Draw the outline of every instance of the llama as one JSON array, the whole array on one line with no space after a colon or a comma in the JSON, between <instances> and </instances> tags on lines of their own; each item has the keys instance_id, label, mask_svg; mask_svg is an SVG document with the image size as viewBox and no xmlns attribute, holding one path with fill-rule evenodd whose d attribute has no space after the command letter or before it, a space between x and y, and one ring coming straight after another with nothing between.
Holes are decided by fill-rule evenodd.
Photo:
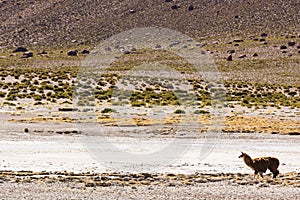
<instances>
[{"instance_id":1,"label":"llama","mask_svg":"<svg viewBox=\"0 0 300 200\"><path fill-rule=\"evenodd\" d=\"M263 176L263 172L264 174L267 170L268 168L273 174L273 178L277 178L276 177L279 173L278 169L277 169L279 165L279 161L277 158L273 157L261 157L252 159L248 154L241 152L242 153L239 157L239 158L243 158L244 161L247 166L254 170L254 176L255 176L259 173L262 178Z\"/></svg>"}]
</instances>

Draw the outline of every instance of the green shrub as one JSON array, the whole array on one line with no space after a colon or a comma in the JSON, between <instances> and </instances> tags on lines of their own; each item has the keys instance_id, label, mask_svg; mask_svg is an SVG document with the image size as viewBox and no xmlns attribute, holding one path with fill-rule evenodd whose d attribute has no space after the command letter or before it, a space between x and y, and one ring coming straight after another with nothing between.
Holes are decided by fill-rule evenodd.
<instances>
[{"instance_id":1,"label":"green shrub","mask_svg":"<svg viewBox=\"0 0 300 200\"><path fill-rule=\"evenodd\" d=\"M209 114L211 112L204 110L198 110L194 111L194 114Z\"/></svg>"},{"instance_id":2,"label":"green shrub","mask_svg":"<svg viewBox=\"0 0 300 200\"><path fill-rule=\"evenodd\" d=\"M174 111L174 114L185 114L185 111L183 110L178 109Z\"/></svg>"},{"instance_id":3,"label":"green shrub","mask_svg":"<svg viewBox=\"0 0 300 200\"><path fill-rule=\"evenodd\" d=\"M102 114L106 113L117 112L113 109L109 108L106 108L102 110L101 113L104 113Z\"/></svg>"}]
</instances>

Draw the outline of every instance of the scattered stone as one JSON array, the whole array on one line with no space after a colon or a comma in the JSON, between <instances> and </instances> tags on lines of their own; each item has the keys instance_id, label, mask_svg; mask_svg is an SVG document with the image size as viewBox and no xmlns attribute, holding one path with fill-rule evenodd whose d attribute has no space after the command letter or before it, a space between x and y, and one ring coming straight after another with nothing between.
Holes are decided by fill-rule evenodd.
<instances>
[{"instance_id":1,"label":"scattered stone","mask_svg":"<svg viewBox=\"0 0 300 200\"><path fill-rule=\"evenodd\" d=\"M5 59L7 57L5 56L0 56L0 59Z\"/></svg>"},{"instance_id":2,"label":"scattered stone","mask_svg":"<svg viewBox=\"0 0 300 200\"><path fill-rule=\"evenodd\" d=\"M282 53L287 53L287 51L282 51Z\"/></svg>"},{"instance_id":3,"label":"scattered stone","mask_svg":"<svg viewBox=\"0 0 300 200\"><path fill-rule=\"evenodd\" d=\"M242 39L234 39L233 42L238 42L236 43L244 42L244 40Z\"/></svg>"},{"instance_id":4,"label":"scattered stone","mask_svg":"<svg viewBox=\"0 0 300 200\"><path fill-rule=\"evenodd\" d=\"M158 45L155 46L156 50L157 48L161 48L161 45L156 44Z\"/></svg>"},{"instance_id":5,"label":"scattered stone","mask_svg":"<svg viewBox=\"0 0 300 200\"><path fill-rule=\"evenodd\" d=\"M129 12L133 14L134 12L135 14L135 10L134 9L130 9Z\"/></svg>"},{"instance_id":6,"label":"scattered stone","mask_svg":"<svg viewBox=\"0 0 300 200\"><path fill-rule=\"evenodd\" d=\"M239 46L239 44L234 44L234 46Z\"/></svg>"},{"instance_id":7,"label":"scattered stone","mask_svg":"<svg viewBox=\"0 0 300 200\"><path fill-rule=\"evenodd\" d=\"M24 130L25 133L28 133L29 131L28 127L27 129L26 127Z\"/></svg>"},{"instance_id":8,"label":"scattered stone","mask_svg":"<svg viewBox=\"0 0 300 200\"><path fill-rule=\"evenodd\" d=\"M254 38L254 41L259 41L259 39L258 38Z\"/></svg>"},{"instance_id":9,"label":"scattered stone","mask_svg":"<svg viewBox=\"0 0 300 200\"><path fill-rule=\"evenodd\" d=\"M263 33L262 32L261 37L267 37L267 33Z\"/></svg>"},{"instance_id":10,"label":"scattered stone","mask_svg":"<svg viewBox=\"0 0 300 200\"><path fill-rule=\"evenodd\" d=\"M13 51L13 53L22 52L28 52L28 49L23 47L19 47Z\"/></svg>"},{"instance_id":11,"label":"scattered stone","mask_svg":"<svg viewBox=\"0 0 300 200\"><path fill-rule=\"evenodd\" d=\"M68 112L77 111L78 109L79 108L68 107L64 107L62 108L58 108L58 111L64 112Z\"/></svg>"},{"instance_id":12,"label":"scattered stone","mask_svg":"<svg viewBox=\"0 0 300 200\"><path fill-rule=\"evenodd\" d=\"M269 43L266 41L265 41L260 44L266 45Z\"/></svg>"},{"instance_id":13,"label":"scattered stone","mask_svg":"<svg viewBox=\"0 0 300 200\"><path fill-rule=\"evenodd\" d=\"M228 50L227 53L231 54L235 53L235 50Z\"/></svg>"},{"instance_id":14,"label":"scattered stone","mask_svg":"<svg viewBox=\"0 0 300 200\"><path fill-rule=\"evenodd\" d=\"M23 58L28 58L33 57L33 52L24 52L24 54L20 57Z\"/></svg>"},{"instance_id":15,"label":"scattered stone","mask_svg":"<svg viewBox=\"0 0 300 200\"><path fill-rule=\"evenodd\" d=\"M233 59L231 54L227 57L227 61L232 61Z\"/></svg>"},{"instance_id":16,"label":"scattered stone","mask_svg":"<svg viewBox=\"0 0 300 200\"><path fill-rule=\"evenodd\" d=\"M90 52L90 51L85 49L80 53L83 54L89 54Z\"/></svg>"},{"instance_id":17,"label":"scattered stone","mask_svg":"<svg viewBox=\"0 0 300 200\"><path fill-rule=\"evenodd\" d=\"M78 55L78 51L76 50L72 50L68 51L67 55L70 56L77 56Z\"/></svg>"},{"instance_id":18,"label":"scattered stone","mask_svg":"<svg viewBox=\"0 0 300 200\"><path fill-rule=\"evenodd\" d=\"M240 58L245 58L246 56L247 55L243 54L238 57Z\"/></svg>"},{"instance_id":19,"label":"scattered stone","mask_svg":"<svg viewBox=\"0 0 300 200\"><path fill-rule=\"evenodd\" d=\"M288 46L295 46L296 44L297 43L293 41L289 41L291 42L288 42Z\"/></svg>"},{"instance_id":20,"label":"scattered stone","mask_svg":"<svg viewBox=\"0 0 300 200\"><path fill-rule=\"evenodd\" d=\"M262 42L267 40L264 38L260 38L259 41Z\"/></svg>"},{"instance_id":21,"label":"scattered stone","mask_svg":"<svg viewBox=\"0 0 300 200\"><path fill-rule=\"evenodd\" d=\"M172 0L165 0L165 2L172 2Z\"/></svg>"},{"instance_id":22,"label":"scattered stone","mask_svg":"<svg viewBox=\"0 0 300 200\"><path fill-rule=\"evenodd\" d=\"M300 45L299 45L295 48L300 49Z\"/></svg>"},{"instance_id":23,"label":"scattered stone","mask_svg":"<svg viewBox=\"0 0 300 200\"><path fill-rule=\"evenodd\" d=\"M170 7L174 10L175 10L179 8L179 6L175 4Z\"/></svg>"},{"instance_id":24,"label":"scattered stone","mask_svg":"<svg viewBox=\"0 0 300 200\"><path fill-rule=\"evenodd\" d=\"M75 39L70 42L72 43L76 43L78 41Z\"/></svg>"},{"instance_id":25,"label":"scattered stone","mask_svg":"<svg viewBox=\"0 0 300 200\"><path fill-rule=\"evenodd\" d=\"M68 129L58 130L55 132L58 134L67 134L65 135L72 134L78 134L82 133L78 130L76 129L72 129L68 128L70 129L66 128Z\"/></svg>"},{"instance_id":26,"label":"scattered stone","mask_svg":"<svg viewBox=\"0 0 300 200\"><path fill-rule=\"evenodd\" d=\"M258 57L258 55L259 54L255 53L254 52L253 57Z\"/></svg>"},{"instance_id":27,"label":"scattered stone","mask_svg":"<svg viewBox=\"0 0 300 200\"><path fill-rule=\"evenodd\" d=\"M194 8L193 4L192 6L191 4L188 8L189 11L193 10Z\"/></svg>"},{"instance_id":28,"label":"scattered stone","mask_svg":"<svg viewBox=\"0 0 300 200\"><path fill-rule=\"evenodd\" d=\"M287 49L287 46L286 45L282 45L281 44L280 49Z\"/></svg>"},{"instance_id":29,"label":"scattered stone","mask_svg":"<svg viewBox=\"0 0 300 200\"><path fill-rule=\"evenodd\" d=\"M300 50L299 49L298 54L300 54Z\"/></svg>"},{"instance_id":30,"label":"scattered stone","mask_svg":"<svg viewBox=\"0 0 300 200\"><path fill-rule=\"evenodd\" d=\"M291 132L289 133L287 134L289 135L300 135L300 132Z\"/></svg>"},{"instance_id":31,"label":"scattered stone","mask_svg":"<svg viewBox=\"0 0 300 200\"><path fill-rule=\"evenodd\" d=\"M130 51L126 50L122 53L125 54L130 54Z\"/></svg>"}]
</instances>

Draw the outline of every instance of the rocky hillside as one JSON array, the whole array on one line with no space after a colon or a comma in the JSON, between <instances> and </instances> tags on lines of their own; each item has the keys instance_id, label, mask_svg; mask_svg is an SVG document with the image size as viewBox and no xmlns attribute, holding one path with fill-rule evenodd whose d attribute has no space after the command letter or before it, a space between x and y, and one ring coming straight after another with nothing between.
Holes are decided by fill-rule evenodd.
<instances>
[{"instance_id":1,"label":"rocky hillside","mask_svg":"<svg viewBox=\"0 0 300 200\"><path fill-rule=\"evenodd\" d=\"M88 0L84 1L66 0L0 0L0 47L6 46L11 47L21 45L26 45L41 46L48 45L53 46L70 44L75 40L82 44L94 44L116 33L136 27L140 27L157 26L171 28L197 38L208 37L229 37L237 35L252 34L260 32L264 32L277 35L289 33L294 34L299 34L300 28L300 13L299 0L200 0L119 0Z\"/></svg>"}]
</instances>

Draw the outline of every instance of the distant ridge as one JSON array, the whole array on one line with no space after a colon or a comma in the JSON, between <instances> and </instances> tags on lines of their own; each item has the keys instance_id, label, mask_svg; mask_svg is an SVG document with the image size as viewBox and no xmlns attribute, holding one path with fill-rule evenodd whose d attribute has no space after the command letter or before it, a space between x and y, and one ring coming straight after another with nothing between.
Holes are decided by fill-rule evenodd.
<instances>
[{"instance_id":1,"label":"distant ridge","mask_svg":"<svg viewBox=\"0 0 300 200\"><path fill-rule=\"evenodd\" d=\"M95 44L102 40L116 33L136 27L142 27L157 26L170 28L184 33L196 38L209 37L229 37L233 35L241 35L265 32L278 35L288 33L299 34L300 28L300 13L299 0L200 0L107 0L88 0L84 1L64 0L30 0L26 1L16 0L12 1L6 0L0 0L0 46L37 45L41 45L54 46L67 44L71 45L75 40L80 44Z\"/></svg>"}]
</instances>

